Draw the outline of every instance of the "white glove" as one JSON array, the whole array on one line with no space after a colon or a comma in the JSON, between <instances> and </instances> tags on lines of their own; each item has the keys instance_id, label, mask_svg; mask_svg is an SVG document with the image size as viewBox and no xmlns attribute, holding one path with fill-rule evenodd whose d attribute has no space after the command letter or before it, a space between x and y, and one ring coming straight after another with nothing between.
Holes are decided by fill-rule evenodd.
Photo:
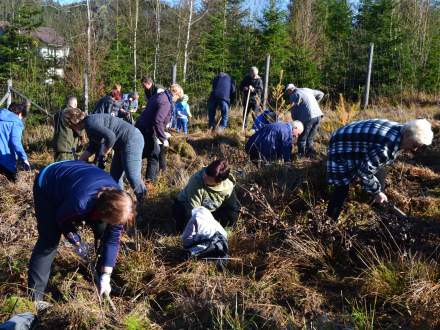
<instances>
[{"instance_id":1,"label":"white glove","mask_svg":"<svg viewBox=\"0 0 440 330\"><path fill-rule=\"evenodd\" d=\"M388 200L388 199L386 195L382 192L381 192L379 193L378 193L375 197L374 201L379 204L381 204L389 201Z\"/></svg>"},{"instance_id":2,"label":"white glove","mask_svg":"<svg viewBox=\"0 0 440 330\"><path fill-rule=\"evenodd\" d=\"M111 279L111 275L106 273L103 273L100 277L100 281L99 290L101 297L104 293L109 294L110 294L111 290L110 279Z\"/></svg>"},{"instance_id":3,"label":"white glove","mask_svg":"<svg viewBox=\"0 0 440 330\"><path fill-rule=\"evenodd\" d=\"M166 140L163 142L163 146L165 147L169 147L169 142L170 141Z\"/></svg>"},{"instance_id":4,"label":"white glove","mask_svg":"<svg viewBox=\"0 0 440 330\"><path fill-rule=\"evenodd\" d=\"M250 85L249 88L252 93L254 91L254 87Z\"/></svg>"},{"instance_id":5,"label":"white glove","mask_svg":"<svg viewBox=\"0 0 440 330\"><path fill-rule=\"evenodd\" d=\"M168 140L171 136L171 134L167 132L164 132L164 134Z\"/></svg>"}]
</instances>

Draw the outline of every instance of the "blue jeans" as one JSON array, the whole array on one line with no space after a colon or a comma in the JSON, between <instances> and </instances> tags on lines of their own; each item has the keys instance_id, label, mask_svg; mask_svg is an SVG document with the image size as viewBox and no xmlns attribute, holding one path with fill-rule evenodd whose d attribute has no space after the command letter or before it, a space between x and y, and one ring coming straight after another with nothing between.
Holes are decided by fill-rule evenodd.
<instances>
[{"instance_id":1,"label":"blue jeans","mask_svg":"<svg viewBox=\"0 0 440 330\"><path fill-rule=\"evenodd\" d=\"M180 132L182 129L183 131L186 136L188 133L188 118L177 118L177 130Z\"/></svg>"},{"instance_id":2,"label":"blue jeans","mask_svg":"<svg viewBox=\"0 0 440 330\"><path fill-rule=\"evenodd\" d=\"M144 138L140 131L136 129L136 133L131 135L128 142L122 150L116 150L112 162L110 172L111 176L118 182L123 190L123 176L124 172L130 185L134 191L138 200L142 198L146 191L146 189L141 176L142 164L142 155L144 147Z\"/></svg>"},{"instance_id":3,"label":"blue jeans","mask_svg":"<svg viewBox=\"0 0 440 330\"><path fill-rule=\"evenodd\" d=\"M226 128L228 123L228 118L229 106L228 102L225 101L221 99L211 99L211 97L208 101L208 110L209 128L215 128L216 124L215 119L216 111L217 107L220 107L221 114L221 118L220 127L222 128Z\"/></svg>"}]
</instances>

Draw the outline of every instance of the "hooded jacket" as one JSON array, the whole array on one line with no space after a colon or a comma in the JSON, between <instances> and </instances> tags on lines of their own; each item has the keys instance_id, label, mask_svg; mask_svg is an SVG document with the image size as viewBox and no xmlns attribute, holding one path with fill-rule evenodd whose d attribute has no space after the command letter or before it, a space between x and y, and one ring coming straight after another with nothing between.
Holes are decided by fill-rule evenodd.
<instances>
[{"instance_id":1,"label":"hooded jacket","mask_svg":"<svg viewBox=\"0 0 440 330\"><path fill-rule=\"evenodd\" d=\"M203 178L206 168L204 168L196 173L189 179L188 183L182 191L178 194L177 199L185 205L186 210L190 212L194 208L202 206L212 212L216 210L222 205L224 201L230 197L233 191L236 181L234 177L230 174L229 178L223 181L219 184L215 186L208 186L204 183Z\"/></svg>"},{"instance_id":2,"label":"hooded jacket","mask_svg":"<svg viewBox=\"0 0 440 330\"><path fill-rule=\"evenodd\" d=\"M16 162L17 157L22 163L28 159L22 144L22 134L24 127L22 120L14 113L6 109L0 109L0 164L9 171L14 173L17 171Z\"/></svg>"}]
</instances>

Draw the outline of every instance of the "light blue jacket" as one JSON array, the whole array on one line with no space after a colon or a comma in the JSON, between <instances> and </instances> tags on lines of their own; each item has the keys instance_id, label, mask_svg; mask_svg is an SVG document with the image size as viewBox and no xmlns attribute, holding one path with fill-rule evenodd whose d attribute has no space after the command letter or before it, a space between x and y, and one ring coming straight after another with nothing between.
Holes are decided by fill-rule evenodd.
<instances>
[{"instance_id":1,"label":"light blue jacket","mask_svg":"<svg viewBox=\"0 0 440 330\"><path fill-rule=\"evenodd\" d=\"M22 120L17 115L10 111L4 108L0 110L0 165L1 165L8 170L14 173L17 171L16 162L17 158L23 162L27 160L27 156L22 145L22 134L24 127Z\"/></svg>"}]
</instances>

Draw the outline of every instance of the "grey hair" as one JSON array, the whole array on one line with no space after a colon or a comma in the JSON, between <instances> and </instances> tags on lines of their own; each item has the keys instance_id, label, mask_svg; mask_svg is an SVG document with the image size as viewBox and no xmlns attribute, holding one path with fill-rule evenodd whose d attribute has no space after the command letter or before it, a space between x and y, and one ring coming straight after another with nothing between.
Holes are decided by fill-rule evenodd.
<instances>
[{"instance_id":1,"label":"grey hair","mask_svg":"<svg viewBox=\"0 0 440 330\"><path fill-rule=\"evenodd\" d=\"M426 119L415 119L417 120L412 120L405 123L401 129L401 134L407 138L408 138L420 145L431 145L433 140L433 133L431 125Z\"/></svg>"},{"instance_id":2,"label":"grey hair","mask_svg":"<svg viewBox=\"0 0 440 330\"><path fill-rule=\"evenodd\" d=\"M304 126L302 122L298 120L294 120L293 122L292 120L292 127L295 128L295 127L300 130L303 131L304 131Z\"/></svg>"},{"instance_id":3,"label":"grey hair","mask_svg":"<svg viewBox=\"0 0 440 330\"><path fill-rule=\"evenodd\" d=\"M259 71L257 67L256 66L252 66L251 69L251 71L255 71L256 75L258 75Z\"/></svg>"}]
</instances>

